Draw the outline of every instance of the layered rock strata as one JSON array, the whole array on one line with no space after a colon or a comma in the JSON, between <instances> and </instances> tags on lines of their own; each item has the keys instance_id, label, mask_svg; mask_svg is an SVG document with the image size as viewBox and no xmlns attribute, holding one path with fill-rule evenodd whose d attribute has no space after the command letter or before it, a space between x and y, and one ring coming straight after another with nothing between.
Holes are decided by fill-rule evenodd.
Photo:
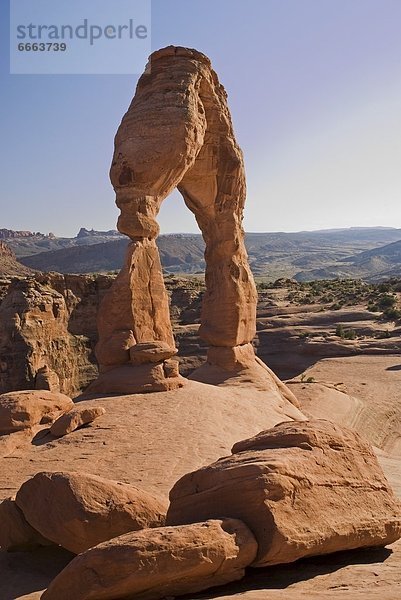
<instances>
[{"instance_id":1,"label":"layered rock strata","mask_svg":"<svg viewBox=\"0 0 401 600\"><path fill-rule=\"evenodd\" d=\"M168 300L163 281L158 250L155 242L159 229L156 218L163 200L176 188L180 191L188 208L193 212L206 244L206 292L203 299L200 333L201 338L209 344L208 365L199 375L200 380L220 383L241 371L249 371L270 383L271 374L257 363L250 343L256 333L256 289L246 253L242 223L246 191L243 157L235 138L225 91L206 56L195 50L170 46L152 54L146 70L139 80L134 98L118 129L110 175L116 194L116 203L121 212L117 225L119 231L131 238L124 266L100 308L98 318L99 340L96 352L100 365L100 377L87 391L124 393L170 389L183 384L183 380L170 370L165 371L163 354L155 371L153 359L146 362L148 369L139 370L134 360L136 344L164 344L173 354L175 346L170 323ZM229 370L227 362L227 348L235 357L235 370Z\"/></svg>"}]
</instances>

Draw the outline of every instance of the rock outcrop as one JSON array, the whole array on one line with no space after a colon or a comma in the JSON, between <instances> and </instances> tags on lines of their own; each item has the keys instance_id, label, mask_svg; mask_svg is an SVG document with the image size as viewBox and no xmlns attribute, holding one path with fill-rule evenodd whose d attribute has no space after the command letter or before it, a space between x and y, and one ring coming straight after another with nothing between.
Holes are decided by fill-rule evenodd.
<instances>
[{"instance_id":1,"label":"rock outcrop","mask_svg":"<svg viewBox=\"0 0 401 600\"><path fill-rule=\"evenodd\" d=\"M85 425L92 423L95 420L106 413L105 407L91 407L85 408L85 407L76 406L68 412L62 415L54 421L50 428L50 433L56 437L61 437L66 435Z\"/></svg>"},{"instance_id":2,"label":"rock outcrop","mask_svg":"<svg viewBox=\"0 0 401 600\"><path fill-rule=\"evenodd\" d=\"M123 268L100 307L98 318L99 340L96 352L100 365L100 378L88 392L131 392L159 390L163 388L163 369L156 373L152 367L143 374L132 361L134 345L144 343L162 343L173 350L175 346L170 321L168 299L162 278L159 254L155 240L159 232L156 218L163 200L177 187L187 206L194 214L205 241L206 291L203 298L200 337L210 345L207 365L198 376L201 381L223 382L241 371L248 380L255 375L270 383L270 373L256 361L251 343L256 331L256 289L246 253L242 223L246 190L243 157L235 138L225 91L206 56L196 50L170 46L152 54L147 68L139 80L134 98L118 129L110 175L116 194L116 203L121 212L117 225L119 231L131 238ZM165 374L166 379L165 390L182 384L182 378ZM235 357L236 371L227 370L227 348ZM148 384L155 376L155 388Z\"/></svg>"},{"instance_id":3,"label":"rock outcrop","mask_svg":"<svg viewBox=\"0 0 401 600\"><path fill-rule=\"evenodd\" d=\"M97 309L106 289L111 285L112 277L104 276L85 276L48 274L12 282L0 306L0 393L23 389L44 389L61 392L72 395L84 388L96 377L98 372L93 351L97 340L96 319Z\"/></svg>"},{"instance_id":4,"label":"rock outcrop","mask_svg":"<svg viewBox=\"0 0 401 600\"><path fill-rule=\"evenodd\" d=\"M15 255L13 251L5 242L1 241L1 229L0 231L0 277L20 277L28 275L34 272L30 268L18 262Z\"/></svg>"},{"instance_id":5,"label":"rock outcrop","mask_svg":"<svg viewBox=\"0 0 401 600\"><path fill-rule=\"evenodd\" d=\"M253 565L258 567L291 562L303 557L359 548L391 544L401 537L401 508L381 470L371 447L354 432L324 420L287 422L234 445L232 455L185 476L175 484L170 494L171 502L167 517L167 524L174 525L214 518L230 517L240 519L250 527L258 542L258 553Z\"/></svg>"},{"instance_id":6,"label":"rock outcrop","mask_svg":"<svg viewBox=\"0 0 401 600\"><path fill-rule=\"evenodd\" d=\"M25 518L32 527L46 538L68 550L77 554L102 542L128 532L144 528L157 527L164 524L166 507L162 500L136 487L108 480L89 474L69 472L40 472L23 484L16 495L16 503L23 513Z\"/></svg>"},{"instance_id":7,"label":"rock outcrop","mask_svg":"<svg viewBox=\"0 0 401 600\"><path fill-rule=\"evenodd\" d=\"M237 580L243 577L245 568L253 561L256 554L257 544L251 532L242 522L232 519L224 519L178 527L167 527L131 533L116 538L93 548L75 558L53 581L46 592L42 596L42 600L68 600L115 599L134 598L140 600L158 600L162 598L191 593Z\"/></svg>"},{"instance_id":8,"label":"rock outcrop","mask_svg":"<svg viewBox=\"0 0 401 600\"><path fill-rule=\"evenodd\" d=\"M0 395L0 435L4 435L31 428L42 423L50 423L64 413L72 409L74 405L71 399L65 395L60 393L43 390L24 390L26 391L11 392Z\"/></svg>"}]
</instances>

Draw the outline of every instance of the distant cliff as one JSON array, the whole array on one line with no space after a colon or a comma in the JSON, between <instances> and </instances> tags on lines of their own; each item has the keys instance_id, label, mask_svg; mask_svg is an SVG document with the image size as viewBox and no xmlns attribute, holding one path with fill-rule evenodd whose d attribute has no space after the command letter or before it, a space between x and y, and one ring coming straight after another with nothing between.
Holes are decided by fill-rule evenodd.
<instances>
[{"instance_id":1,"label":"distant cliff","mask_svg":"<svg viewBox=\"0 0 401 600\"><path fill-rule=\"evenodd\" d=\"M18 262L14 253L10 247L3 241L0 240L0 277L5 277L24 276L33 273L32 269Z\"/></svg>"}]
</instances>

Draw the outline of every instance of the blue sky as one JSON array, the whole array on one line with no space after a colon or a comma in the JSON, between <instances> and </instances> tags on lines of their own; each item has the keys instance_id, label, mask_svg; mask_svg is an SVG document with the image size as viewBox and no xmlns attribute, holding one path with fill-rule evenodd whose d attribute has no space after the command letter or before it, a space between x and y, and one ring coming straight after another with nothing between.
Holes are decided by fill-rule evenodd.
<instances>
[{"instance_id":1,"label":"blue sky","mask_svg":"<svg viewBox=\"0 0 401 600\"><path fill-rule=\"evenodd\" d=\"M194 47L208 54L228 94L236 134L245 156L248 188L245 227L248 231L281 231L356 226L401 226L401 0L152 0L152 50L171 44ZM79 228L114 229L118 213L108 175L116 129L134 94L137 75L9 75L8 2L1 0L0 107L0 149L2 209L0 227L52 231L58 235L75 235ZM185 208L178 192L164 202L159 219L162 232L198 230L192 216Z\"/></svg>"}]
</instances>

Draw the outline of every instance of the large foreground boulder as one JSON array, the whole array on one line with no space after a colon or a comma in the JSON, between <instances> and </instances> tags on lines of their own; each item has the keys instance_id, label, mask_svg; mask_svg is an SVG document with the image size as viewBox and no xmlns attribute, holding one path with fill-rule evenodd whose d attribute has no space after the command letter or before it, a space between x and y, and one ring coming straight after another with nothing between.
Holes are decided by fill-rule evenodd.
<instances>
[{"instance_id":1,"label":"large foreground boulder","mask_svg":"<svg viewBox=\"0 0 401 600\"><path fill-rule=\"evenodd\" d=\"M53 543L47 540L31 527L25 518L22 512L18 507L13 499L7 498L0 503L0 549L4 551L20 551L31 550L39 546L47 546Z\"/></svg>"},{"instance_id":2,"label":"large foreground boulder","mask_svg":"<svg viewBox=\"0 0 401 600\"><path fill-rule=\"evenodd\" d=\"M323 420L299 422L285 422L252 438L233 445L233 454L181 478L175 485L170 494L171 503L167 517L167 524L174 525L212 518L229 517L241 519L253 532L259 544L258 554L253 566L261 566L292 562L302 557L371 546L386 546L401 537L401 514L400 507L384 475L370 446L355 432Z\"/></svg>"},{"instance_id":3,"label":"large foreground boulder","mask_svg":"<svg viewBox=\"0 0 401 600\"><path fill-rule=\"evenodd\" d=\"M150 529L124 535L99 545L76 557L53 581L41 598L45 600L109 600L131 598L138 600L152 600L194 592L240 579L244 576L244 568L255 559L257 548L256 541L249 529L241 521L229 519L225 520L214 520L185 526Z\"/></svg>"},{"instance_id":4,"label":"large foreground boulder","mask_svg":"<svg viewBox=\"0 0 401 600\"><path fill-rule=\"evenodd\" d=\"M42 423L50 423L63 413L72 409L75 405L69 397L61 393L44 390L26 390L22 391L15 391L0 395L0 435L8 434L33 427Z\"/></svg>"},{"instance_id":5,"label":"large foreground boulder","mask_svg":"<svg viewBox=\"0 0 401 600\"><path fill-rule=\"evenodd\" d=\"M77 554L104 541L128 532L148 527L157 527L164 524L166 507L163 501L144 491L132 486L107 480L93 475L73 472L41 472L23 484L16 496L16 502L30 525L45 537L66 549Z\"/></svg>"}]
</instances>

